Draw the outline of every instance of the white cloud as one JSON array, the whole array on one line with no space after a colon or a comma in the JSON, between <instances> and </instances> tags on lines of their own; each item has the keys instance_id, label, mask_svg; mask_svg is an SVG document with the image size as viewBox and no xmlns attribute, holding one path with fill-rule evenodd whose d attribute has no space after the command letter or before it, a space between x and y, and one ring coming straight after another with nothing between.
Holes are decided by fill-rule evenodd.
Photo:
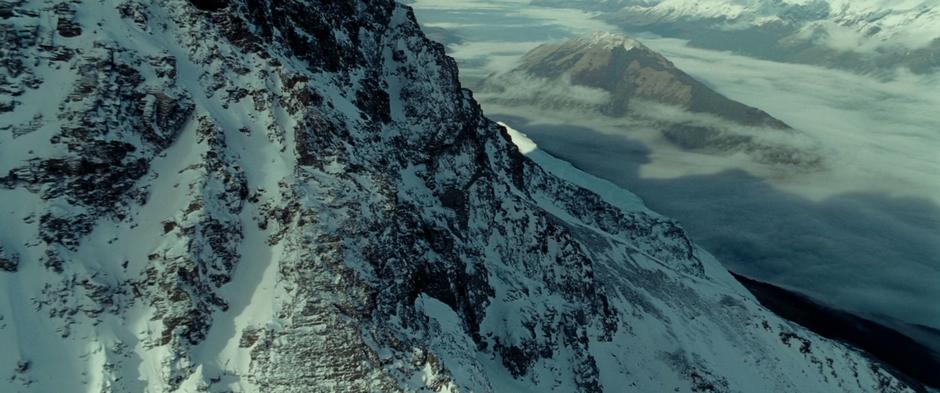
<instances>
[{"instance_id":1,"label":"white cloud","mask_svg":"<svg viewBox=\"0 0 940 393\"><path fill-rule=\"evenodd\" d=\"M852 191L877 191L891 195L924 197L940 202L940 118L937 111L940 105L940 78L899 73L896 78L887 81L811 66L788 64L758 60L726 53L689 48L680 40L645 37L644 43L663 53L679 67L710 84L723 94L764 110L821 141L829 150L832 171L809 178L801 178L798 183L779 185L817 199Z\"/></svg>"},{"instance_id":2,"label":"white cloud","mask_svg":"<svg viewBox=\"0 0 940 393\"><path fill-rule=\"evenodd\" d=\"M487 74L496 72L500 73L509 71L517 66L519 57L542 43L541 41L533 41L515 42L473 41L449 47L451 51L450 55L459 61L482 61L483 66L466 69L461 70Z\"/></svg>"},{"instance_id":3,"label":"white cloud","mask_svg":"<svg viewBox=\"0 0 940 393\"><path fill-rule=\"evenodd\" d=\"M488 81L486 88L477 92L476 97L482 102L505 102L528 103L539 102L546 106L553 106L570 111L575 108L580 111L592 111L610 101L610 93L600 89L574 85L564 76L561 81L554 81L542 78L533 77L517 72L511 73L503 74Z\"/></svg>"}]
</instances>

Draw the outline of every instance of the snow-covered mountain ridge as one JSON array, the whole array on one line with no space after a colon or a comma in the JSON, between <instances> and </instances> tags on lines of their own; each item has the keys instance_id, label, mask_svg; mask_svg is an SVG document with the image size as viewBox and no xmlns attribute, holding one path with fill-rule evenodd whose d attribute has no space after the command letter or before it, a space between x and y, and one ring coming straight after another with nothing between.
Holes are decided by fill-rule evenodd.
<instances>
[{"instance_id":1,"label":"snow-covered mountain ridge","mask_svg":"<svg viewBox=\"0 0 940 393\"><path fill-rule=\"evenodd\" d=\"M935 71L940 65L940 2L933 0L912 0L896 1L874 0L580 0L572 1L534 0L534 4L583 8L602 12L599 17L630 30L650 30L656 33L690 40L695 45L714 49L731 50L774 60L826 65L869 71L902 65L914 71L923 73Z\"/></svg>"},{"instance_id":2,"label":"snow-covered mountain ridge","mask_svg":"<svg viewBox=\"0 0 940 393\"><path fill-rule=\"evenodd\" d=\"M0 196L4 226L0 231L0 390L20 392L87 392L534 391L848 391L897 392L912 390L862 354L779 319L764 309L714 259L691 242L677 223L646 209L636 197L539 152L527 139L486 119L468 91L460 89L455 62L420 32L410 9L391 1L97 0L51 2L18 0L0 2L0 28L7 44L0 53Z\"/></svg>"},{"instance_id":3,"label":"snow-covered mountain ridge","mask_svg":"<svg viewBox=\"0 0 940 393\"><path fill-rule=\"evenodd\" d=\"M717 23L726 23L725 28L730 29L764 25L776 22L801 26L807 28L815 27L840 26L848 30L840 32L844 35L851 31L861 39L870 40L874 46L877 42L902 44L911 49L925 47L940 36L940 2L929 0L884 1L880 0L654 0L616 0L612 1L584 1L585 5L627 12L644 13L661 21L712 20Z\"/></svg>"}]
</instances>

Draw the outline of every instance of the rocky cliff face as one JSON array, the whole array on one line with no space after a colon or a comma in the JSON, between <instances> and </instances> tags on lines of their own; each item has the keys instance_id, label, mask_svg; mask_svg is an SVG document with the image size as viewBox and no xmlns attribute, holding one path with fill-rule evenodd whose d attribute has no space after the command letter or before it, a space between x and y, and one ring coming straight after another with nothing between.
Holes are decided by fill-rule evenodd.
<instances>
[{"instance_id":1,"label":"rocky cliff face","mask_svg":"<svg viewBox=\"0 0 940 393\"><path fill-rule=\"evenodd\" d=\"M185 392L436 391L750 391L910 391L906 385L856 351L818 337L767 312L672 221L649 211L628 193L581 174L530 147L525 139L486 119L468 91L460 89L455 63L421 33L409 8L390 1L157 0L40 2L0 1L0 29L6 43L0 53L0 197L4 226L0 231L0 383L5 391Z\"/></svg>"}]
</instances>

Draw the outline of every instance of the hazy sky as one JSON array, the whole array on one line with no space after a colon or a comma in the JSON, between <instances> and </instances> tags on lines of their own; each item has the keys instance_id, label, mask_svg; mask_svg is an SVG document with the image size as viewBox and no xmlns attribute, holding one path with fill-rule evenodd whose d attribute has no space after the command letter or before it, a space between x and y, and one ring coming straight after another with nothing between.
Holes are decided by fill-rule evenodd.
<instances>
[{"instance_id":1,"label":"hazy sky","mask_svg":"<svg viewBox=\"0 0 940 393\"><path fill-rule=\"evenodd\" d=\"M482 101L487 113L530 135L540 146L588 171L626 187L643 197L652 208L679 219L695 238L733 270L813 295L831 304L878 319L916 335L918 331L902 325L917 324L940 329L940 245L940 76L916 76L901 72L888 81L812 66L768 62L727 53L691 48L681 40L644 36L638 38L673 61L677 66L730 98L761 108L804 133L799 145L815 149L826 158L821 169L808 172L757 164L745 156L716 157L681 151L660 139L656 131L594 116L501 107ZM463 38L463 43L450 47L467 81L512 68L520 55L541 43L595 31L617 31L582 11L530 7L523 1L466 1L418 0L415 5L420 23L452 30ZM940 348L940 337L918 337Z\"/></svg>"}]
</instances>

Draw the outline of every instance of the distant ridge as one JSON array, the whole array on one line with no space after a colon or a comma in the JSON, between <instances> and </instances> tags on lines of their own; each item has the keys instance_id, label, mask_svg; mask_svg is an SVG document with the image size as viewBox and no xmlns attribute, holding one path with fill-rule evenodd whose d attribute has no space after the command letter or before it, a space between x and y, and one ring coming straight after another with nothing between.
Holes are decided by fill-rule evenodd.
<instances>
[{"instance_id":1,"label":"distant ridge","mask_svg":"<svg viewBox=\"0 0 940 393\"><path fill-rule=\"evenodd\" d=\"M631 100L642 99L664 104L673 105L692 112L712 114L724 119L745 125L787 129L788 125L761 110L727 98L686 74L665 57L626 35L615 33L601 32L559 42L544 44L527 53L516 71L544 78L557 78L568 75L572 84L605 90L611 94L610 104L605 110L607 114L618 116L630 111Z\"/></svg>"},{"instance_id":2,"label":"distant ridge","mask_svg":"<svg viewBox=\"0 0 940 393\"><path fill-rule=\"evenodd\" d=\"M800 134L784 122L759 109L731 99L713 90L681 70L665 57L635 39L620 33L600 32L538 46L523 56L516 67L508 72L492 75L481 82L477 90L479 99L484 102L522 110L527 107L568 114L575 120L592 113L613 118L624 118L638 121L661 132L664 139L682 149L717 155L724 155L744 152L759 162L812 169L821 164L822 157L814 151L780 142L779 137L794 136Z\"/></svg>"}]
</instances>

